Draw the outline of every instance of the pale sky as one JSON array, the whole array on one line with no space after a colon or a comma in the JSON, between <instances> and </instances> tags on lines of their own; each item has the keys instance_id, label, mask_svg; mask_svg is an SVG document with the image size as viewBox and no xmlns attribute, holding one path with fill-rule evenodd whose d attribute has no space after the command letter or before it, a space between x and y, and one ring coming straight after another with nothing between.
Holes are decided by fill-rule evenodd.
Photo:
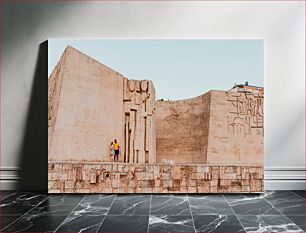
<instances>
[{"instance_id":1,"label":"pale sky","mask_svg":"<svg viewBox=\"0 0 306 233\"><path fill-rule=\"evenodd\" d=\"M210 90L229 90L235 83L239 84L248 81L249 85L264 86L263 70L264 42L260 39L248 39L242 40L226 39L166 39L157 40L155 39L50 39L48 42L48 76L51 73L67 45L69 45L81 51L91 57L119 72L129 79L148 79L153 81L157 94L157 98L174 100L190 98L200 95Z\"/></svg>"}]
</instances>

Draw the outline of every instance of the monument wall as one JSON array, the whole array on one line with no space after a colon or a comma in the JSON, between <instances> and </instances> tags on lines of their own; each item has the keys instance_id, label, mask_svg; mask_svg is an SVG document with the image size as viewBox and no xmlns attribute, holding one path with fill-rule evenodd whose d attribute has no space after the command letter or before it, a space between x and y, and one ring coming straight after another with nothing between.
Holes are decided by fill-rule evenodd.
<instances>
[{"instance_id":1,"label":"monument wall","mask_svg":"<svg viewBox=\"0 0 306 233\"><path fill-rule=\"evenodd\" d=\"M57 115L58 106L62 80L63 76L63 67L65 63L66 54L64 53L51 74L48 81L48 152L49 158L47 159L50 159L51 144L53 136L54 128Z\"/></svg>"},{"instance_id":2,"label":"monument wall","mask_svg":"<svg viewBox=\"0 0 306 233\"><path fill-rule=\"evenodd\" d=\"M195 164L200 163L215 164L224 166L229 165L233 166L242 165L263 166L263 89L252 88L247 86L243 88L235 88L229 91L220 91L212 90L198 97L177 101L156 101L156 123L157 157L157 162L175 163L190 163Z\"/></svg>"},{"instance_id":3,"label":"monument wall","mask_svg":"<svg viewBox=\"0 0 306 233\"><path fill-rule=\"evenodd\" d=\"M210 98L210 92L209 92L198 97L184 100L172 101L156 101L156 112L155 116L156 120L156 144L157 142L156 150L157 162L161 163L163 162L175 164L180 163L195 164L202 163L207 163L207 152L208 134L209 120Z\"/></svg>"},{"instance_id":4,"label":"monument wall","mask_svg":"<svg viewBox=\"0 0 306 233\"><path fill-rule=\"evenodd\" d=\"M147 80L135 81L137 80L129 80L119 73L89 57L77 50L68 46L49 79L48 96L48 160L53 161L102 161L107 162L111 161L110 154L110 143L115 139L119 141L121 153L120 161L132 163L144 163L155 162L156 158L155 146L155 128L153 116L154 112L155 94L155 90L152 82Z\"/></svg>"},{"instance_id":5,"label":"monument wall","mask_svg":"<svg viewBox=\"0 0 306 233\"><path fill-rule=\"evenodd\" d=\"M246 86L241 88L235 88L227 92L225 91L211 91L210 114L209 130L207 154L207 162L212 164L233 165L244 165L263 166L263 153L264 155L263 144L264 129L263 126L263 89L254 89L251 87Z\"/></svg>"},{"instance_id":6,"label":"monument wall","mask_svg":"<svg viewBox=\"0 0 306 233\"><path fill-rule=\"evenodd\" d=\"M68 160L91 161L109 161L109 148L110 142L116 138L121 142L123 138L122 130L123 126L122 118L123 116L123 76L71 47L67 47L63 56L58 65L57 72L52 73L50 80L59 79L58 83L53 81L49 87L49 107L56 106L56 113L49 111L49 119L52 122L49 131L49 160ZM56 89L57 93L52 95L52 89ZM53 86L55 82L56 87Z\"/></svg>"}]
</instances>

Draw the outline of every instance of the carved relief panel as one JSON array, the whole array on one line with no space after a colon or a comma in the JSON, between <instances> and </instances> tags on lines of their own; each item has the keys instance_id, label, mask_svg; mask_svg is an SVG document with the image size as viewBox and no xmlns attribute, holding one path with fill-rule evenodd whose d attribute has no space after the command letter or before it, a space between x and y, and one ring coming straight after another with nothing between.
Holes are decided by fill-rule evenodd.
<instances>
[{"instance_id":1,"label":"carved relief panel","mask_svg":"<svg viewBox=\"0 0 306 233\"><path fill-rule=\"evenodd\" d=\"M229 110L228 115L228 130L230 134L235 135L247 136L248 135L263 134L264 120L264 111L263 104L264 96L263 90L249 91L243 89L239 90L240 89L236 90L227 92L227 98Z\"/></svg>"},{"instance_id":2,"label":"carved relief panel","mask_svg":"<svg viewBox=\"0 0 306 233\"><path fill-rule=\"evenodd\" d=\"M129 80L125 78L124 83L124 135L123 162L130 163L153 163L156 161L155 146L155 140L154 115L155 91L152 82L147 80Z\"/></svg>"}]
</instances>

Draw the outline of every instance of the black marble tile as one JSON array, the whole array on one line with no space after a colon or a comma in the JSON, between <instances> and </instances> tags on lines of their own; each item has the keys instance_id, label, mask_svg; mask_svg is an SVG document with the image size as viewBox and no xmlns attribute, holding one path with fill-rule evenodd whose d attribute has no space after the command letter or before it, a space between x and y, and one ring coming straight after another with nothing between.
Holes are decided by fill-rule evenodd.
<instances>
[{"instance_id":1,"label":"black marble tile","mask_svg":"<svg viewBox=\"0 0 306 233\"><path fill-rule=\"evenodd\" d=\"M247 232L303 232L300 228L286 217L282 215L274 215L270 216L266 215L266 216L262 215L260 215L255 216L238 216L239 219L244 228Z\"/></svg>"},{"instance_id":2,"label":"black marble tile","mask_svg":"<svg viewBox=\"0 0 306 233\"><path fill-rule=\"evenodd\" d=\"M305 231L305 225L306 219L304 215L286 215L286 217L287 217L294 223L303 230Z\"/></svg>"},{"instance_id":3,"label":"black marble tile","mask_svg":"<svg viewBox=\"0 0 306 233\"><path fill-rule=\"evenodd\" d=\"M85 196L76 196L72 195L71 197L64 195L57 195L55 196L51 196L46 200L42 202L37 206L33 208L14 223L10 225L3 230L10 232L11 231L25 231L29 232L38 231L53 231L60 225L76 206Z\"/></svg>"},{"instance_id":4,"label":"black marble tile","mask_svg":"<svg viewBox=\"0 0 306 233\"><path fill-rule=\"evenodd\" d=\"M119 215L107 215L103 221L101 226L98 231L99 232L147 232L149 216L147 215L123 215L125 216Z\"/></svg>"},{"instance_id":5,"label":"black marble tile","mask_svg":"<svg viewBox=\"0 0 306 233\"><path fill-rule=\"evenodd\" d=\"M86 195L78 194L52 194L48 199L49 205L55 206L55 205L59 206L60 205L75 205L79 204L82 200L86 198Z\"/></svg>"},{"instance_id":6,"label":"black marble tile","mask_svg":"<svg viewBox=\"0 0 306 233\"><path fill-rule=\"evenodd\" d=\"M83 195L70 195L72 196L66 195L58 195L54 196L51 196L46 200L30 211L28 214L31 214L35 215L40 214L52 215L56 216L57 215L66 216L70 214L72 210L76 207L78 203L80 203L85 196Z\"/></svg>"},{"instance_id":7,"label":"black marble tile","mask_svg":"<svg viewBox=\"0 0 306 233\"><path fill-rule=\"evenodd\" d=\"M193 215L194 222L196 231L199 232L245 232L244 228L243 228L238 219L235 215Z\"/></svg>"},{"instance_id":8,"label":"black marble tile","mask_svg":"<svg viewBox=\"0 0 306 233\"><path fill-rule=\"evenodd\" d=\"M10 191L4 190L6 191L0 191L0 200L2 200L10 196L16 192L17 191Z\"/></svg>"},{"instance_id":9,"label":"black marble tile","mask_svg":"<svg viewBox=\"0 0 306 233\"><path fill-rule=\"evenodd\" d=\"M96 194L91 195L87 195L80 203L73 212L91 215L106 215L110 209L111 206L116 196L117 195L106 195L100 194L102 195Z\"/></svg>"},{"instance_id":10,"label":"black marble tile","mask_svg":"<svg viewBox=\"0 0 306 233\"><path fill-rule=\"evenodd\" d=\"M170 216L164 215L160 216L150 215L149 220L149 232L195 232L193 221L191 216L190 215L186 216L179 215L175 216Z\"/></svg>"},{"instance_id":11,"label":"black marble tile","mask_svg":"<svg viewBox=\"0 0 306 233\"><path fill-rule=\"evenodd\" d=\"M5 201L4 201L1 203L8 202L25 202L23 201L36 203L40 202L50 196L50 195L42 193L36 192L30 192L16 191L11 195L7 197Z\"/></svg>"},{"instance_id":12,"label":"black marble tile","mask_svg":"<svg viewBox=\"0 0 306 233\"><path fill-rule=\"evenodd\" d=\"M280 213L277 209L264 199L265 195L248 194L242 195L244 194L234 194L232 195L224 195L230 206L234 211L237 215L279 215Z\"/></svg>"},{"instance_id":13,"label":"black marble tile","mask_svg":"<svg viewBox=\"0 0 306 233\"><path fill-rule=\"evenodd\" d=\"M289 191L280 191L274 192L276 191L269 191L271 192L266 192L266 194L265 199L269 202L281 212L286 215L304 215L305 213L305 205L304 207L305 200L301 197Z\"/></svg>"},{"instance_id":14,"label":"black marble tile","mask_svg":"<svg viewBox=\"0 0 306 233\"><path fill-rule=\"evenodd\" d=\"M293 192L299 196L305 199L305 190L294 190L291 192Z\"/></svg>"},{"instance_id":15,"label":"black marble tile","mask_svg":"<svg viewBox=\"0 0 306 233\"><path fill-rule=\"evenodd\" d=\"M11 224L19 218L20 218L20 216L14 215L7 216L3 215L1 215L0 220L0 230L4 229L6 227Z\"/></svg>"},{"instance_id":16,"label":"black marble tile","mask_svg":"<svg viewBox=\"0 0 306 233\"><path fill-rule=\"evenodd\" d=\"M0 207L1 211L0 209L2 215L16 215L20 216L24 214L33 208L37 205L42 202L48 198L48 196L44 194L35 193L27 192L17 192L1 201Z\"/></svg>"},{"instance_id":17,"label":"black marble tile","mask_svg":"<svg viewBox=\"0 0 306 233\"><path fill-rule=\"evenodd\" d=\"M33 214L31 215L41 214L57 216L68 216L71 212L76 206L77 205L49 205L49 203L47 202L43 202L45 203L42 203L38 206L34 208L29 212L26 214Z\"/></svg>"},{"instance_id":18,"label":"black marble tile","mask_svg":"<svg viewBox=\"0 0 306 233\"><path fill-rule=\"evenodd\" d=\"M86 213L81 213L75 214L77 213L72 213L67 217L56 231L57 232L97 232L102 222L105 217L105 215L90 215Z\"/></svg>"},{"instance_id":19,"label":"black marble tile","mask_svg":"<svg viewBox=\"0 0 306 233\"><path fill-rule=\"evenodd\" d=\"M190 205L191 210L193 215L220 215L218 214L225 215L234 215L234 213L223 196L224 195L188 195L188 197Z\"/></svg>"},{"instance_id":20,"label":"black marble tile","mask_svg":"<svg viewBox=\"0 0 306 233\"><path fill-rule=\"evenodd\" d=\"M83 195L49 195L27 192L6 193L6 197L0 204L2 231L7 232L25 231L30 232L51 232L57 230L57 232L97 232L137 232L160 232L194 232L194 226L198 232L243 232L244 230L262 232L301 232L304 227L304 204L303 191L269 191L263 194L247 194L211 195L151 195L136 195L107 195L103 194ZM232 209L234 210L245 229L240 224ZM282 215L279 210L287 216ZM192 210L193 216L191 214L190 209Z\"/></svg>"},{"instance_id":21,"label":"black marble tile","mask_svg":"<svg viewBox=\"0 0 306 233\"><path fill-rule=\"evenodd\" d=\"M266 195L266 193L225 193L223 194L222 194L228 202L229 201L234 201L238 199L263 199Z\"/></svg>"},{"instance_id":22,"label":"black marble tile","mask_svg":"<svg viewBox=\"0 0 306 233\"><path fill-rule=\"evenodd\" d=\"M55 231L58 226L65 220L66 216L55 216L49 215L42 214L38 215L25 215L23 216L15 222L2 230L5 232L50 232Z\"/></svg>"},{"instance_id":23,"label":"black marble tile","mask_svg":"<svg viewBox=\"0 0 306 233\"><path fill-rule=\"evenodd\" d=\"M149 195L117 195L110 209L108 214L111 215L135 215L133 214L142 215L149 215L150 203L151 196Z\"/></svg>"},{"instance_id":24,"label":"black marble tile","mask_svg":"<svg viewBox=\"0 0 306 233\"><path fill-rule=\"evenodd\" d=\"M151 215L164 215L171 216L180 215L189 216L191 215L188 198L187 195L152 195L151 207L150 211Z\"/></svg>"}]
</instances>

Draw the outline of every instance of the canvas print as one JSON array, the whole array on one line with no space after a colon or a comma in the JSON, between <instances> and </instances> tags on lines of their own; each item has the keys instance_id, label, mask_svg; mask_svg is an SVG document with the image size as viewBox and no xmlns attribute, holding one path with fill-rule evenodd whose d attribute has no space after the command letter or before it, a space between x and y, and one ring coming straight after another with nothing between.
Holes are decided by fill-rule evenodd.
<instances>
[{"instance_id":1,"label":"canvas print","mask_svg":"<svg viewBox=\"0 0 306 233\"><path fill-rule=\"evenodd\" d=\"M234 192L263 192L264 130L263 46L263 40L187 40L87 39L51 39L48 43L49 74L48 89L48 193L211 193Z\"/></svg>"}]
</instances>

